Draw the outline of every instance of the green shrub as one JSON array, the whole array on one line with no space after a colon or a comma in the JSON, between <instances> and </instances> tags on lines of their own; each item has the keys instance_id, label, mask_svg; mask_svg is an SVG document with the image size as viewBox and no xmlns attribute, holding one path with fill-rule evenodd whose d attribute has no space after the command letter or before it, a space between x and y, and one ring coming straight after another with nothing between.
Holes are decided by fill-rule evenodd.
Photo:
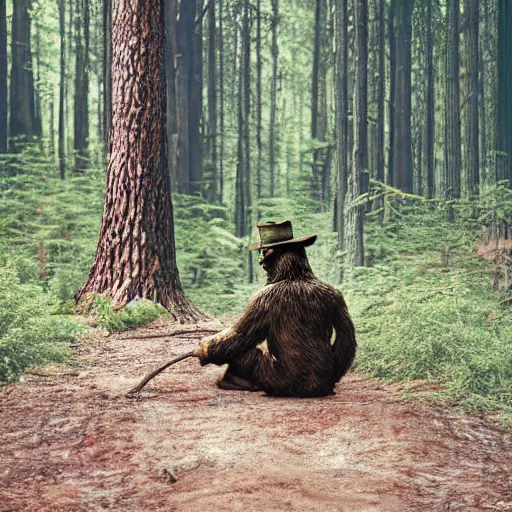
<instances>
[{"instance_id":1,"label":"green shrub","mask_svg":"<svg viewBox=\"0 0 512 512\"><path fill-rule=\"evenodd\" d=\"M90 312L91 315L95 316L99 325L110 331L121 331L146 325L159 317L168 313L162 306L145 299L141 299L133 301L117 312L112 309L112 303L110 299L104 295L98 294L94 298Z\"/></svg>"},{"instance_id":2,"label":"green shrub","mask_svg":"<svg viewBox=\"0 0 512 512\"><path fill-rule=\"evenodd\" d=\"M15 268L9 267L0 267L0 289L2 293L0 297L0 382L9 382L16 379L28 365L66 360L70 353L67 345L55 342L75 340L82 330L70 319L59 319L49 316L49 306L40 287L35 285L21 283Z\"/></svg>"}]
</instances>

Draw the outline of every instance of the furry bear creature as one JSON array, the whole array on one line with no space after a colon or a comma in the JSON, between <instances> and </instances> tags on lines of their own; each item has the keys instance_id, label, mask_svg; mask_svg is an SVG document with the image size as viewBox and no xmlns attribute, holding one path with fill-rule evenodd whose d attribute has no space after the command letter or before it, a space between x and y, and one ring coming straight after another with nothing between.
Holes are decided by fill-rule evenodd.
<instances>
[{"instance_id":1,"label":"furry bear creature","mask_svg":"<svg viewBox=\"0 0 512 512\"><path fill-rule=\"evenodd\" d=\"M210 364L229 365L225 374L218 384L220 388L253 391L263 390L270 395L281 396L316 397L332 394L336 384L351 366L355 355L356 343L354 328L341 293L315 276L309 264L304 246L313 242L294 243L295 238L289 242L260 247L263 265L268 275L266 286L252 296L245 311L233 326L215 335L204 338L195 353L202 365Z\"/></svg>"}]
</instances>

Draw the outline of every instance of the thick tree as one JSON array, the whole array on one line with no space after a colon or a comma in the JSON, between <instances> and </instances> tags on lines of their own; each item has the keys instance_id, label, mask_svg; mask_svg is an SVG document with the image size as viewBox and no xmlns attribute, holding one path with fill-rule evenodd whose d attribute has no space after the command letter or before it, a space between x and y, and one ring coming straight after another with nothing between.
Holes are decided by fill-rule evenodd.
<instances>
[{"instance_id":1,"label":"thick tree","mask_svg":"<svg viewBox=\"0 0 512 512\"><path fill-rule=\"evenodd\" d=\"M498 180L512 180L512 64L512 0L498 0L498 102L497 111L498 115L497 124L497 160L496 175ZM512 181L508 183L512 189Z\"/></svg>"},{"instance_id":2,"label":"thick tree","mask_svg":"<svg viewBox=\"0 0 512 512\"><path fill-rule=\"evenodd\" d=\"M39 137L41 135L37 121L35 107L35 96L31 46L31 22L29 12L32 5L32 0L15 0L14 5L12 27L12 61L10 83L10 105L17 107L11 109L10 122L10 139Z\"/></svg>"},{"instance_id":3,"label":"thick tree","mask_svg":"<svg viewBox=\"0 0 512 512\"><path fill-rule=\"evenodd\" d=\"M459 0L448 0L446 14L447 31L446 50L446 82L445 105L445 168L442 183L442 194L448 198L460 197L461 177L461 128L460 105L459 70Z\"/></svg>"},{"instance_id":4,"label":"thick tree","mask_svg":"<svg viewBox=\"0 0 512 512\"><path fill-rule=\"evenodd\" d=\"M89 32L90 26L89 0L76 0L75 15L75 50L76 54L75 65L75 86L74 109L74 132L75 172L80 172L89 166L89 153L88 149L89 129L89 111L88 107L89 89L89 54L90 36Z\"/></svg>"},{"instance_id":5,"label":"thick tree","mask_svg":"<svg viewBox=\"0 0 512 512\"><path fill-rule=\"evenodd\" d=\"M164 0L119 0L113 3L113 108L111 150L108 163L104 213L96 255L87 282L77 295L77 300L87 302L95 293L104 293L110 297L118 309L136 297L146 298L161 304L177 318L195 319L200 316L183 294L176 264L172 206L167 161L165 117L164 22Z\"/></svg>"},{"instance_id":6,"label":"thick tree","mask_svg":"<svg viewBox=\"0 0 512 512\"><path fill-rule=\"evenodd\" d=\"M394 129L393 144L393 186L407 192L412 192L413 186L411 115L411 57L412 23L413 0L397 0L395 15L398 21L395 31L396 36L394 108L394 118L393 125Z\"/></svg>"},{"instance_id":7,"label":"thick tree","mask_svg":"<svg viewBox=\"0 0 512 512\"><path fill-rule=\"evenodd\" d=\"M466 101L465 138L466 162L464 176L464 185L463 189L465 197L469 198L478 194L480 161L479 158L479 117L478 113L479 103L478 99L479 93L479 53L478 49L479 17L478 0L465 0L464 6L466 23L465 40L466 46L465 50L466 62L466 89L468 97Z\"/></svg>"},{"instance_id":8,"label":"thick tree","mask_svg":"<svg viewBox=\"0 0 512 512\"><path fill-rule=\"evenodd\" d=\"M8 137L8 123L7 84L8 77L7 72L7 35L6 12L6 0L0 0L0 153L4 153L7 152L8 144L7 135Z\"/></svg>"},{"instance_id":9,"label":"thick tree","mask_svg":"<svg viewBox=\"0 0 512 512\"><path fill-rule=\"evenodd\" d=\"M355 18L355 55L356 59L353 107L354 134L352 167L348 187L348 197L350 201L348 208L345 243L348 264L352 266L362 266L364 262L364 207L358 201L364 186L365 180L363 174L367 173L367 53L368 11L367 0L354 0Z\"/></svg>"}]
</instances>

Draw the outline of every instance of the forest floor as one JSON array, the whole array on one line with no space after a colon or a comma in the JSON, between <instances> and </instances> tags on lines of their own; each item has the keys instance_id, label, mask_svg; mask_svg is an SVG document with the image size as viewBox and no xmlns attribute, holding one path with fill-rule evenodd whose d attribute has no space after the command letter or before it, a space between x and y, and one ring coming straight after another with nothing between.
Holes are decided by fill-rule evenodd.
<instances>
[{"instance_id":1,"label":"forest floor","mask_svg":"<svg viewBox=\"0 0 512 512\"><path fill-rule=\"evenodd\" d=\"M317 399L273 399L262 394L219 390L214 383L223 370L215 366L201 368L196 359L185 360L151 381L136 399L123 396L145 373L197 345L198 335L165 338L176 326L160 320L148 327L105 337L87 338L75 348L75 367L56 367L23 375L21 382L0 388L0 511L76 512L83 511L305 511L388 512L431 511L512 511L512 435L485 417L467 415L446 404L428 402L399 393L403 385L390 385L352 373L342 380L333 396Z\"/></svg>"}]
</instances>

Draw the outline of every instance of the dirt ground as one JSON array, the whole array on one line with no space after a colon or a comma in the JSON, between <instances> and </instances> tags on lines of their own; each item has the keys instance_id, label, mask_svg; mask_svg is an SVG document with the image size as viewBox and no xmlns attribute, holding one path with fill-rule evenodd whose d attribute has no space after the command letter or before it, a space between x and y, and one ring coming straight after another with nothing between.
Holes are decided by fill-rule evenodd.
<instances>
[{"instance_id":1,"label":"dirt ground","mask_svg":"<svg viewBox=\"0 0 512 512\"><path fill-rule=\"evenodd\" d=\"M74 350L81 363L73 368L45 370L60 375L25 375L21 382L0 389L0 511L76 512L81 511L317 511L362 512L441 511L512 511L512 455L510 434L483 418L464 415L446 405L430 405L405 398L395 388L352 373L341 381L334 396L318 399L277 399L262 394L219 390L214 384L222 369L214 366L201 368L196 359L183 361L148 384L136 400L123 396L146 372L195 346L199 337L186 334L169 342L164 336L145 339L140 336L157 335L172 331L176 325L160 323L144 329L86 341Z\"/></svg>"}]
</instances>

